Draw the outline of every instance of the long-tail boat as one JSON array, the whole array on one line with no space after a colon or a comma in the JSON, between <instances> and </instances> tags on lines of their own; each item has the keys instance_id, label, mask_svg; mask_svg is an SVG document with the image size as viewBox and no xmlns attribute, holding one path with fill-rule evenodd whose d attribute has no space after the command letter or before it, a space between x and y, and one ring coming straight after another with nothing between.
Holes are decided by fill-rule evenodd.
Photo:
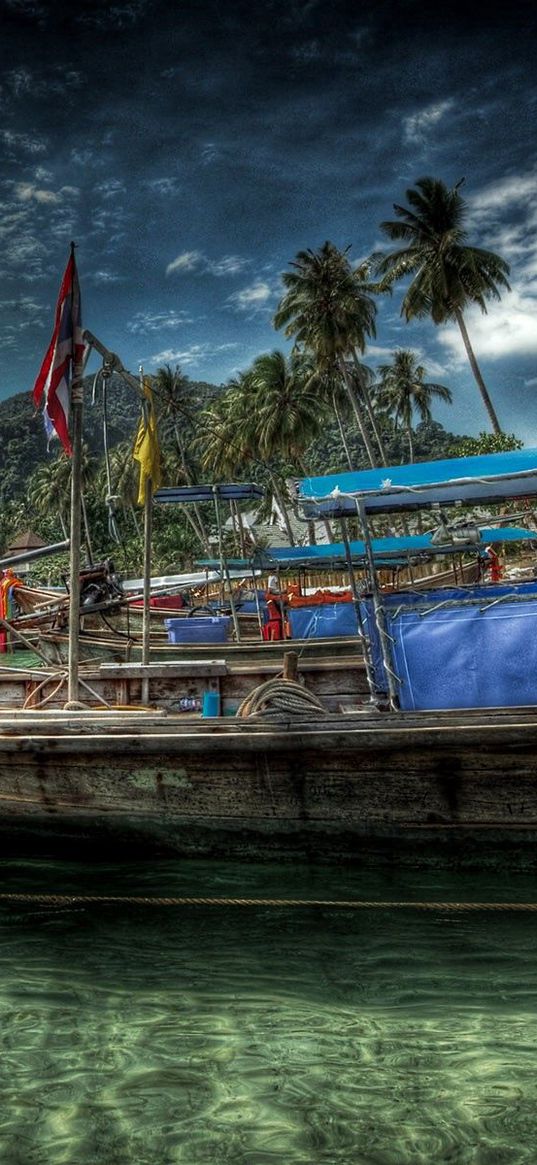
<instances>
[{"instance_id":1,"label":"long-tail boat","mask_svg":"<svg viewBox=\"0 0 537 1165\"><path fill-rule=\"evenodd\" d=\"M0 824L6 840L50 846L59 841L135 850L252 858L302 855L317 860L445 861L458 864L497 863L500 857L514 866L537 865L537 582L503 582L449 588L449 592L385 594L378 585L368 520L371 513L432 508L440 518L438 547L458 554L463 544L482 545L478 528L465 515L466 532L461 542L460 507L537 497L537 449L463 459L404 466L300 482L298 499L307 517L317 513L360 521L367 560L367 586L355 589L354 599L370 694L342 712L289 678L258 687L233 718L109 709L0 713ZM458 524L443 520L447 505L456 505Z\"/></svg>"}]
</instances>

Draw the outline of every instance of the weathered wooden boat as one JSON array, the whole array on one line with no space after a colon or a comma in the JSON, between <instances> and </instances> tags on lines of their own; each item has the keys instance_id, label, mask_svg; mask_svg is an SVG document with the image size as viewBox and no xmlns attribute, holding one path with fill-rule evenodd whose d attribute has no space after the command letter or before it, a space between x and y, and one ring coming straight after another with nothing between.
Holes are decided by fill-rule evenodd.
<instances>
[{"instance_id":1,"label":"weathered wooden boat","mask_svg":"<svg viewBox=\"0 0 537 1165\"><path fill-rule=\"evenodd\" d=\"M146 856L152 853L273 860L295 857L312 861L442 863L470 866L506 862L517 868L537 865L537 782L536 778L537 708L413 715L357 713L353 716L334 715L317 722L291 717L276 724L234 720L207 721L132 713L0 713L0 828L4 850L10 846L48 852L69 844L77 855L86 847L104 853Z\"/></svg>"},{"instance_id":2,"label":"weathered wooden boat","mask_svg":"<svg viewBox=\"0 0 537 1165\"><path fill-rule=\"evenodd\" d=\"M304 508L327 513L358 512L362 518L369 566L369 593L357 596L370 700L359 694L344 711L338 696L330 709L324 695L299 698L296 687L278 681L276 706L250 716L207 718L166 712L113 710L0 712L0 824L6 843L52 846L70 841L78 853L84 844L118 850L257 859L298 856L311 860L441 862L462 865L505 863L534 868L537 863L537 596L534 582L517 588L491 585L484 593L428 597L398 596L388 602L377 586L365 515L377 507L409 506L537 494L537 450L377 471L376 480L343 481L327 490L321 480L301 484ZM445 705L437 704L439 642L447 649L446 668L453 656ZM110 663L109 683L141 683L154 677L140 670L130 676ZM406 674L397 671L396 633L405 650ZM443 607L449 613L447 641L436 615ZM497 692L494 703L480 707L483 693ZM418 673L424 659L430 664L423 687ZM452 635L454 624L463 629L457 642ZM257 706L253 697L241 712ZM410 650L415 632L419 651ZM221 674L201 679L222 682Z\"/></svg>"}]
</instances>

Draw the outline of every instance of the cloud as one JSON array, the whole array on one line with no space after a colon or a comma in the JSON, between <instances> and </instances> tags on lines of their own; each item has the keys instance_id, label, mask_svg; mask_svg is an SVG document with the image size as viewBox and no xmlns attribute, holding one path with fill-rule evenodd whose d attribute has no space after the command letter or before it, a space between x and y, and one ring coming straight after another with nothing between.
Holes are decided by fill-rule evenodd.
<instances>
[{"instance_id":1,"label":"cloud","mask_svg":"<svg viewBox=\"0 0 537 1165\"><path fill-rule=\"evenodd\" d=\"M33 75L29 69L21 65L20 67L5 73L4 78L4 82L12 91L17 98L32 90L33 79Z\"/></svg>"},{"instance_id":2,"label":"cloud","mask_svg":"<svg viewBox=\"0 0 537 1165\"><path fill-rule=\"evenodd\" d=\"M133 27L144 14L147 4L147 0L130 0L130 2L111 4L104 4L100 6L93 1L93 12L82 12L77 18L81 23L99 29L111 29L119 31Z\"/></svg>"},{"instance_id":3,"label":"cloud","mask_svg":"<svg viewBox=\"0 0 537 1165\"><path fill-rule=\"evenodd\" d=\"M41 189L30 183L21 183L16 185L14 193L16 198L22 202L27 202L34 201L38 203L53 205L60 202L60 195L52 191Z\"/></svg>"},{"instance_id":4,"label":"cloud","mask_svg":"<svg viewBox=\"0 0 537 1165\"><path fill-rule=\"evenodd\" d=\"M189 272L198 269L202 257L200 252L196 251L187 251L182 253L166 267L166 275Z\"/></svg>"},{"instance_id":5,"label":"cloud","mask_svg":"<svg viewBox=\"0 0 537 1165\"><path fill-rule=\"evenodd\" d=\"M18 152L27 153L33 155L45 152L47 147L45 143L42 139L28 135L30 134L19 133L9 130L0 130L0 140L9 151L13 154Z\"/></svg>"},{"instance_id":6,"label":"cloud","mask_svg":"<svg viewBox=\"0 0 537 1165\"><path fill-rule=\"evenodd\" d=\"M85 274L85 279L97 285L105 285L118 283L124 281L124 277L116 273L111 272L105 269L100 269L93 272Z\"/></svg>"},{"instance_id":7,"label":"cloud","mask_svg":"<svg viewBox=\"0 0 537 1165\"><path fill-rule=\"evenodd\" d=\"M126 189L125 184L122 179L113 178L109 178L98 184L95 189L97 193L101 194L103 198L108 199L116 197L117 195L125 193Z\"/></svg>"},{"instance_id":8,"label":"cloud","mask_svg":"<svg viewBox=\"0 0 537 1165\"><path fill-rule=\"evenodd\" d=\"M468 203L474 216L479 217L493 210L503 210L514 204L528 204L535 200L537 192L537 170L524 174L508 176L485 187L476 194L468 197Z\"/></svg>"},{"instance_id":9,"label":"cloud","mask_svg":"<svg viewBox=\"0 0 537 1165\"><path fill-rule=\"evenodd\" d=\"M71 151L71 160L74 164L79 165L85 168L91 166L95 168L100 168L105 164L104 160L96 150L87 146L86 148L76 148Z\"/></svg>"},{"instance_id":10,"label":"cloud","mask_svg":"<svg viewBox=\"0 0 537 1165\"><path fill-rule=\"evenodd\" d=\"M215 357L223 352L237 349L239 345L233 342L216 345L207 342L199 344L193 344L185 349L166 349L143 360L144 366L154 366L177 363L181 365L193 366L198 365L205 360Z\"/></svg>"},{"instance_id":11,"label":"cloud","mask_svg":"<svg viewBox=\"0 0 537 1165\"><path fill-rule=\"evenodd\" d=\"M219 160L222 156L222 150L213 142L207 142L202 146L200 152L203 165L209 165Z\"/></svg>"},{"instance_id":12,"label":"cloud","mask_svg":"<svg viewBox=\"0 0 537 1165\"><path fill-rule=\"evenodd\" d=\"M162 196L168 196L173 195L179 192L180 188L178 180L172 177L162 177L160 178L148 180L144 185L151 191Z\"/></svg>"},{"instance_id":13,"label":"cloud","mask_svg":"<svg viewBox=\"0 0 537 1165\"><path fill-rule=\"evenodd\" d=\"M195 271L219 277L236 275L249 266L251 261L240 256L232 255L226 255L218 259L211 259L198 250L184 252L180 255L166 267L166 275L187 273Z\"/></svg>"},{"instance_id":14,"label":"cloud","mask_svg":"<svg viewBox=\"0 0 537 1165\"><path fill-rule=\"evenodd\" d=\"M181 311L177 312L172 310L168 312L159 312L155 313L145 312L138 312L127 325L127 330L132 334L139 335L143 335L165 329L173 329L193 322L186 311Z\"/></svg>"},{"instance_id":15,"label":"cloud","mask_svg":"<svg viewBox=\"0 0 537 1165\"><path fill-rule=\"evenodd\" d=\"M277 292L277 288L264 280L258 279L248 286L230 295L226 302L230 306L237 312L254 314L258 312L270 310Z\"/></svg>"},{"instance_id":16,"label":"cloud","mask_svg":"<svg viewBox=\"0 0 537 1165\"><path fill-rule=\"evenodd\" d=\"M407 143L423 143L428 134L453 107L454 100L450 98L431 105L403 119L404 136Z\"/></svg>"},{"instance_id":17,"label":"cloud","mask_svg":"<svg viewBox=\"0 0 537 1165\"><path fill-rule=\"evenodd\" d=\"M512 356L519 357L537 354L537 329L536 325L537 287L533 296L524 290L515 289L500 302L491 305L485 316L476 308L469 309L465 316L472 345L478 359L496 360ZM455 366L465 364L467 357L458 327L454 323L438 329L438 340L448 351Z\"/></svg>"}]
</instances>

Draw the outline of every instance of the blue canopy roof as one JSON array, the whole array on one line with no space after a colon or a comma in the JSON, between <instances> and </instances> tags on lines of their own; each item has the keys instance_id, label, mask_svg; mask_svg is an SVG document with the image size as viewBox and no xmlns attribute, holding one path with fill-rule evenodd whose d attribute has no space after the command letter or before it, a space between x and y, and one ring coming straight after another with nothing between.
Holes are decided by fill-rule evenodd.
<instances>
[{"instance_id":1,"label":"blue canopy roof","mask_svg":"<svg viewBox=\"0 0 537 1165\"><path fill-rule=\"evenodd\" d=\"M175 486L162 488L155 492L153 501L163 503L178 503L183 504L191 502L203 503L213 501L215 496L221 501L235 501L251 499L258 499L264 497L264 491L262 487L251 483L233 483L229 484L207 484L188 486Z\"/></svg>"},{"instance_id":2,"label":"blue canopy roof","mask_svg":"<svg viewBox=\"0 0 537 1165\"><path fill-rule=\"evenodd\" d=\"M372 540L373 553L377 563L381 560L394 564L406 565L407 560L421 554L449 555L482 549L489 544L522 541L537 541L537 532L518 527L480 528L480 543L463 543L435 544L431 542L432 533L377 539ZM269 569L271 565L284 567L295 566L327 566L337 563L345 565L346 561L344 544L332 544L286 548L265 548L253 559L257 566L265 564ZM353 562L365 561L365 546L363 541L351 541L349 545Z\"/></svg>"},{"instance_id":3,"label":"blue canopy roof","mask_svg":"<svg viewBox=\"0 0 537 1165\"><path fill-rule=\"evenodd\" d=\"M518 527L504 527L486 528L480 527L480 542L434 544L431 540L433 533L376 539L372 539L372 548L377 565L384 563L389 566L408 565L408 560L421 555L449 555L456 553L475 552L489 544L537 541L537 532ZM347 565L344 543L296 547L270 547L257 551L251 559L228 559L227 563L229 567L247 572L253 567L257 570L292 567L324 568ZM354 563L364 562L366 555L364 541L349 542L351 556ZM208 569L218 569L221 563L216 559L197 560L196 565Z\"/></svg>"},{"instance_id":4,"label":"blue canopy roof","mask_svg":"<svg viewBox=\"0 0 537 1165\"><path fill-rule=\"evenodd\" d=\"M500 453L393 466L305 479L299 482L298 498L306 517L329 516L335 517L356 514L356 499L362 499L368 513L421 508L437 503L446 504L457 502L498 501L511 497L537 496L537 448Z\"/></svg>"}]
</instances>

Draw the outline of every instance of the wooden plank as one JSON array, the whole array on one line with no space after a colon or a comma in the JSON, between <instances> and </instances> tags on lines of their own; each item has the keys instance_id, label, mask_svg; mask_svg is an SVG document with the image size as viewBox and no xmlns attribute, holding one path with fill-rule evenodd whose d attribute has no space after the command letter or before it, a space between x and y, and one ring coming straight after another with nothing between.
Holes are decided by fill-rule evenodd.
<instances>
[{"instance_id":1,"label":"wooden plank","mask_svg":"<svg viewBox=\"0 0 537 1165\"><path fill-rule=\"evenodd\" d=\"M125 663L102 663L99 667L99 675L106 679L145 678L177 678L222 676L228 674L228 666L224 660L211 660L173 661L144 664L135 662Z\"/></svg>"}]
</instances>

